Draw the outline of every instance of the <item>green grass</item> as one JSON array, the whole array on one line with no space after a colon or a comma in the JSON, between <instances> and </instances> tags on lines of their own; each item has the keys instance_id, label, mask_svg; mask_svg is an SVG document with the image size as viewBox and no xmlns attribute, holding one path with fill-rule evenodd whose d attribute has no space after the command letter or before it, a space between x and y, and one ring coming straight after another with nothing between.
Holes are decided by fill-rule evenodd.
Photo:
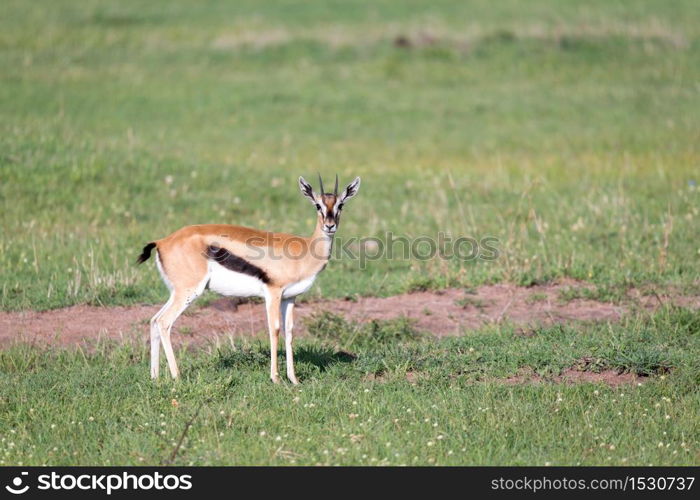
<instances>
[{"instance_id":1,"label":"green grass","mask_svg":"<svg viewBox=\"0 0 700 500\"><path fill-rule=\"evenodd\" d=\"M439 341L419 334L404 320L361 326L333 316L313 317L309 326L314 334L296 343L297 370L303 385L269 383L267 344L253 341L178 353L184 378L176 384L164 377L155 384L148 379L148 352L144 343L100 344L77 351L49 350L20 346L0 353L0 465L54 464L373 464L698 465L699 436L697 422L700 346L698 342L700 312L667 307L650 316L636 316L614 325L558 326L538 329L533 336L522 337L506 324ZM641 384L611 388L601 383L569 385L545 382L572 365L589 370L611 369L648 375ZM525 371L537 373L546 381L538 384L506 385L503 379ZM191 420L181 448L176 445Z\"/></svg>"},{"instance_id":2,"label":"green grass","mask_svg":"<svg viewBox=\"0 0 700 500\"><path fill-rule=\"evenodd\" d=\"M547 301L548 297L547 295L548 294L535 292L535 293L530 294L526 299L526 303L531 304L536 304L542 302Z\"/></svg>"},{"instance_id":3,"label":"green grass","mask_svg":"<svg viewBox=\"0 0 700 500\"><path fill-rule=\"evenodd\" d=\"M0 11L0 309L54 308L81 302L106 305L164 301L166 292L152 266L138 270L133 263L143 244L190 223L223 222L305 234L312 231L314 212L296 190L296 176L339 173L345 183L357 174L363 177L361 193L347 208L339 236L426 235L495 236L501 255L492 262L377 260L361 271L357 262L342 258L330 264L310 296L386 295L408 290L507 281L528 285L567 276L607 286L692 285L699 280L698 216L700 9L696 1L642 1L422 2L358 1L328 2L38 1L7 0ZM402 35L409 47L394 42Z\"/></svg>"},{"instance_id":4,"label":"green grass","mask_svg":"<svg viewBox=\"0 0 700 500\"><path fill-rule=\"evenodd\" d=\"M456 300L455 303L461 307L465 309L477 309L481 311L486 307L486 303L483 300L474 298L469 296L464 297Z\"/></svg>"},{"instance_id":5,"label":"green grass","mask_svg":"<svg viewBox=\"0 0 700 500\"><path fill-rule=\"evenodd\" d=\"M558 299L564 302L569 302L578 299L584 299L602 302L619 303L627 299L627 288L623 285L618 284L614 285L605 284L595 286L590 288L583 286L569 286L562 288L559 292Z\"/></svg>"}]
</instances>

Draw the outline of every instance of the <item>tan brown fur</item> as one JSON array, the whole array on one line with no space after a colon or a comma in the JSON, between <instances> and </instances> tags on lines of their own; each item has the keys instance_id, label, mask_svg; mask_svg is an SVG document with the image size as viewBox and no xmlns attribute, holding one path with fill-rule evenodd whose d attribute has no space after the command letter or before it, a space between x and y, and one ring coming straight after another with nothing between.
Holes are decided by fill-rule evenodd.
<instances>
[{"instance_id":1,"label":"tan brown fur","mask_svg":"<svg viewBox=\"0 0 700 500\"><path fill-rule=\"evenodd\" d=\"M321 230L322 219L319 215L316 229L311 237L303 237L285 233L273 233L240 226L217 224L188 226L176 231L165 238L155 241L163 267L168 277L173 284L189 285L200 282L207 273L206 247L213 245L227 249L232 253L253 262L266 270L272 281L271 285L282 288L320 271L327 262L331 243ZM274 258L282 255L292 257L288 259ZM168 262L177 262L178 266L169 266ZM321 259L317 258L321 255L325 256Z\"/></svg>"}]
</instances>

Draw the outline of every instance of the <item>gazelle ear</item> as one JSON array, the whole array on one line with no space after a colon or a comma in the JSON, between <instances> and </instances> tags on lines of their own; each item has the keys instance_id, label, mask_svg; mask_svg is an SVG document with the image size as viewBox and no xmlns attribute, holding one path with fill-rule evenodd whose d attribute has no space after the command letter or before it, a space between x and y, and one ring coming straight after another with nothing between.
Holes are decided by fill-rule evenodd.
<instances>
[{"instance_id":1,"label":"gazelle ear","mask_svg":"<svg viewBox=\"0 0 700 500\"><path fill-rule=\"evenodd\" d=\"M342 194L340 197L340 202L343 203L349 199L355 196L359 190L360 184L360 177L358 177L353 181L344 189Z\"/></svg>"},{"instance_id":2,"label":"gazelle ear","mask_svg":"<svg viewBox=\"0 0 700 500\"><path fill-rule=\"evenodd\" d=\"M299 187L301 192L305 197L309 198L312 203L316 204L316 200L313 191L312 187L304 178L300 176L298 181L299 183Z\"/></svg>"}]
</instances>

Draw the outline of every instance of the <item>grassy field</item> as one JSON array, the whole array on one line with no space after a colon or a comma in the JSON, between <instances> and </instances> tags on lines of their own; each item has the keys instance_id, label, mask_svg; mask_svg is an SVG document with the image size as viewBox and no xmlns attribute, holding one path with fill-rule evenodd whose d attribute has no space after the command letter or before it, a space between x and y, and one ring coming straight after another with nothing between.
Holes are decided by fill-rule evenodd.
<instances>
[{"instance_id":1,"label":"grassy field","mask_svg":"<svg viewBox=\"0 0 700 500\"><path fill-rule=\"evenodd\" d=\"M318 296L391 294L409 289L418 276L431 275L429 287L505 280L524 284L568 276L605 284L696 284L700 273L698 239L698 176L700 128L700 8L694 0L673 2L484 2L183 2L7 1L0 16L0 225L0 305L1 309L52 308L82 302L108 305L163 301L167 294L154 269L137 269L133 262L143 244L188 224L218 221L310 235L315 215L296 189L296 176L339 173L345 182L363 175L361 195L348 207L339 237L383 237L386 231L415 237L439 233L499 238L500 257L492 262L377 260L361 272L356 260L333 261L312 292Z\"/></svg>"},{"instance_id":2,"label":"grassy field","mask_svg":"<svg viewBox=\"0 0 700 500\"><path fill-rule=\"evenodd\" d=\"M698 313L668 307L653 315L628 320L620 324L544 328L525 338L506 325L439 341L421 336L402 320L359 326L325 314L310 323L311 336L299 342L295 356L302 386L274 385L268 381L268 347L263 343L232 344L181 355L184 380L154 384L148 380L148 350L141 341L101 346L89 351L42 351L24 347L0 352L0 429L0 464L365 464L512 464L685 465L698 463ZM612 369L653 376L615 389L603 384L556 384L545 381L590 355L588 370ZM527 369L542 376L542 383L509 385L504 379Z\"/></svg>"},{"instance_id":3,"label":"grassy field","mask_svg":"<svg viewBox=\"0 0 700 500\"><path fill-rule=\"evenodd\" d=\"M347 207L339 237L438 236L497 237L498 259L487 261L378 259L361 269L357 260L334 258L308 297L349 297L504 282L526 285L568 277L598 285L596 299L617 300L628 287L672 288L679 293L700 293L700 5L696 0L660 1L348 1L43 1L3 0L0 17L0 311L41 310L83 303L105 306L165 302L167 292L152 264L138 268L134 262L144 244L188 224L216 222L310 235L314 224L313 208L299 195L296 178L363 176L361 192ZM184 377L180 383L149 381L143 330L121 344L99 343L74 351L20 345L0 352L0 464L598 464L699 464L699 312L665 306L654 313L636 310L619 323L554 325L524 336L508 323L437 341L402 320L357 325L331 315L316 318L296 349L302 388L268 383L268 346L254 339L178 353ZM570 367L640 374L642 385L564 384L557 376ZM530 373L541 382L512 384L508 378Z\"/></svg>"}]
</instances>

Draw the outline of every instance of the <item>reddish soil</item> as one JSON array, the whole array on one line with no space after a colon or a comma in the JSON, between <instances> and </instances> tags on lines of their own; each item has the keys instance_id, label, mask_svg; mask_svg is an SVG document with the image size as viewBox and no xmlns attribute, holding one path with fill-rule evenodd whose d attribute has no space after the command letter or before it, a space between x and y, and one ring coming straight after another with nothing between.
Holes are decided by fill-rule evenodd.
<instances>
[{"instance_id":1,"label":"reddish soil","mask_svg":"<svg viewBox=\"0 0 700 500\"><path fill-rule=\"evenodd\" d=\"M297 304L295 333L304 334L304 319L315 312L328 311L343 315L352 320L361 321L396 318L403 315L415 320L417 328L439 336L452 335L488 324L510 322L519 326L525 335L537 325L578 321L605 321L616 320L626 313L631 305L619 305L579 299L563 302L558 298L561 289L573 283L544 286L522 287L504 284L479 287L474 294L469 294L460 289L411 293L385 298L361 298L357 301L343 300L328 300ZM124 336L141 335L145 342L148 337L148 319L158 311L159 306L103 307L79 305L62 309L47 311L0 312L0 348L18 342L58 345L75 345L100 338L118 339ZM190 309L179 319L174 328L173 339L175 343L202 343L224 337L265 335L265 316L262 304L248 303L237 305L234 300L221 298L204 307ZM691 307L700 307L700 297L669 296L642 296L633 292L630 302L651 310L663 301Z\"/></svg>"},{"instance_id":2,"label":"reddish soil","mask_svg":"<svg viewBox=\"0 0 700 500\"><path fill-rule=\"evenodd\" d=\"M532 371L531 369L523 370L516 375L501 379L491 379L491 381L507 385L539 384L548 383L563 383L567 384L590 383L603 383L612 387L641 383L646 378L630 373L618 373L617 371L609 369L597 372L587 371L575 368L566 368L558 375L550 377L544 377ZM409 383L414 384L418 383L426 374L414 371L410 371L405 374L405 378ZM364 381L384 382L388 379L382 374L369 374L364 377Z\"/></svg>"},{"instance_id":3,"label":"reddish soil","mask_svg":"<svg viewBox=\"0 0 700 500\"><path fill-rule=\"evenodd\" d=\"M639 383L645 378L631 373L618 373L617 371L608 369L597 372L577 370L576 368L567 368L559 375L549 378L544 377L532 372L523 373L503 379L502 382L508 385L535 384L548 382L574 384L579 383L604 383L613 387L630 384Z\"/></svg>"}]
</instances>

